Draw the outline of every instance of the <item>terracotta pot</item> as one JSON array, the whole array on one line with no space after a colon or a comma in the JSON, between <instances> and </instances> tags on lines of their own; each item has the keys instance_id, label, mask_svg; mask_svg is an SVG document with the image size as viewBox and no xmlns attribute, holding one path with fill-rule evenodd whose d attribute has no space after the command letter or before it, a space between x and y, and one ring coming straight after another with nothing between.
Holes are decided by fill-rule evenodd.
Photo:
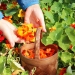
<instances>
[{"instance_id":1,"label":"terracotta pot","mask_svg":"<svg viewBox=\"0 0 75 75\"><path fill-rule=\"evenodd\" d=\"M20 52L21 62L22 66L26 69L24 70L28 70L29 72L30 73L33 68L36 67L36 69L34 75L56 75L57 74L58 60L58 48L52 44L52 45L45 46L41 44L40 47L41 48L52 48L56 50L56 52L53 56L45 58L40 59L36 57L35 59L31 59L26 57L22 54L22 51L25 50L33 49L34 51L35 47L35 43L29 43L31 44L26 44L21 47ZM37 52L36 50L37 54L39 54L38 51ZM31 73L30 75L32 75ZM36 46L37 48L37 45Z\"/></svg>"}]
</instances>

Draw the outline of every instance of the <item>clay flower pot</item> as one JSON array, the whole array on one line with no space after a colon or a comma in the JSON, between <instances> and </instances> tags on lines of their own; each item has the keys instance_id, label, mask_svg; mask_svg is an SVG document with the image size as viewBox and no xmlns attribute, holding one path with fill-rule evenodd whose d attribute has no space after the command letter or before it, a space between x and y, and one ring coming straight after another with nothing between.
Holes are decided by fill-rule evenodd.
<instances>
[{"instance_id":1,"label":"clay flower pot","mask_svg":"<svg viewBox=\"0 0 75 75\"><path fill-rule=\"evenodd\" d=\"M56 51L55 54L49 57L45 58L40 58L39 51L40 50L39 47L38 47L40 42L36 41L37 43L24 44L21 48L20 51L21 62L22 66L26 69L24 70L28 70L30 74L31 75L32 75L31 72L34 67L36 68L35 73L34 71L34 75L56 75L57 73L58 59L58 48L54 45L53 44L51 45L45 46L41 44L40 45L41 50L42 49L46 48L44 49L49 48L54 49ZM35 54L35 58L33 59L25 57L22 53L23 50L30 50L28 49L33 49ZM38 37L38 39L39 39L39 38ZM36 40L37 40L37 39L36 38ZM35 49L35 47L36 47L36 48Z\"/></svg>"}]
</instances>

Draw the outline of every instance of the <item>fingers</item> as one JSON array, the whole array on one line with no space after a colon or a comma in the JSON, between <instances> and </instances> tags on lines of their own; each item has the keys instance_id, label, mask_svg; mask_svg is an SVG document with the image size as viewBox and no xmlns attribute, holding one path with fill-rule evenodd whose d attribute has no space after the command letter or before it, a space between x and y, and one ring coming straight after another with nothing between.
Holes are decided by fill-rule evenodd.
<instances>
[{"instance_id":1,"label":"fingers","mask_svg":"<svg viewBox=\"0 0 75 75\"><path fill-rule=\"evenodd\" d=\"M29 21L30 18L31 12L30 10L32 9L27 9L25 13L24 22L26 23L30 23L30 19Z\"/></svg>"},{"instance_id":2,"label":"fingers","mask_svg":"<svg viewBox=\"0 0 75 75\"><path fill-rule=\"evenodd\" d=\"M9 26L5 27L4 26L3 33L4 35L11 45L13 48L15 44L15 43L13 38L14 36L13 32L11 31L12 30L7 27Z\"/></svg>"},{"instance_id":3,"label":"fingers","mask_svg":"<svg viewBox=\"0 0 75 75\"><path fill-rule=\"evenodd\" d=\"M39 21L43 31L46 32L46 29L44 19L39 18L41 19Z\"/></svg>"},{"instance_id":4,"label":"fingers","mask_svg":"<svg viewBox=\"0 0 75 75\"><path fill-rule=\"evenodd\" d=\"M13 30L16 30L16 27L9 22L5 20L4 20L7 25Z\"/></svg>"}]
</instances>

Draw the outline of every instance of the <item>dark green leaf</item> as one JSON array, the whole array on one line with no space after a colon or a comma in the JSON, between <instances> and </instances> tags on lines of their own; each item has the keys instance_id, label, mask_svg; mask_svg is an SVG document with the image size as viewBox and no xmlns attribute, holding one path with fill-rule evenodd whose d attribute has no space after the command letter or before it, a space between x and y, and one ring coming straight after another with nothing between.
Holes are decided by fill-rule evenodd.
<instances>
[{"instance_id":1,"label":"dark green leaf","mask_svg":"<svg viewBox=\"0 0 75 75\"><path fill-rule=\"evenodd\" d=\"M16 8L12 8L5 11L5 16L9 16L14 15L17 11L19 9Z\"/></svg>"}]
</instances>

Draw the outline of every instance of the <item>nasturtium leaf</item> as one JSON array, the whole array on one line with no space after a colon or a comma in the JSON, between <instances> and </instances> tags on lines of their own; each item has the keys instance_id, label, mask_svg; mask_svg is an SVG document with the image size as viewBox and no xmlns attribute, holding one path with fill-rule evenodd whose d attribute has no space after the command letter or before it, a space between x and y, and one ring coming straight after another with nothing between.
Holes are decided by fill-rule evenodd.
<instances>
[{"instance_id":1,"label":"nasturtium leaf","mask_svg":"<svg viewBox=\"0 0 75 75\"><path fill-rule=\"evenodd\" d=\"M73 23L74 21L73 17L72 19L71 16L67 16L69 17L65 20L66 25L69 25Z\"/></svg>"},{"instance_id":2,"label":"nasturtium leaf","mask_svg":"<svg viewBox=\"0 0 75 75\"><path fill-rule=\"evenodd\" d=\"M44 45L48 45L53 43L53 41L50 37L49 39L49 36L46 36L42 37L41 41Z\"/></svg>"},{"instance_id":3,"label":"nasturtium leaf","mask_svg":"<svg viewBox=\"0 0 75 75\"><path fill-rule=\"evenodd\" d=\"M49 37L50 38L54 41L59 40L61 37L62 33L62 29L60 28L56 29L58 28L55 29L57 30L50 32Z\"/></svg>"},{"instance_id":4,"label":"nasturtium leaf","mask_svg":"<svg viewBox=\"0 0 75 75\"><path fill-rule=\"evenodd\" d=\"M59 47L63 49L64 50L68 50L70 46L70 42L71 43L67 36L66 35L62 35L60 39L58 41Z\"/></svg>"},{"instance_id":5,"label":"nasturtium leaf","mask_svg":"<svg viewBox=\"0 0 75 75\"><path fill-rule=\"evenodd\" d=\"M61 28L62 30L62 24L58 22L56 22L54 26L57 28L55 29Z\"/></svg>"},{"instance_id":6,"label":"nasturtium leaf","mask_svg":"<svg viewBox=\"0 0 75 75\"><path fill-rule=\"evenodd\" d=\"M5 11L5 16L9 16L14 15L17 11L19 9L16 8L12 8Z\"/></svg>"},{"instance_id":7,"label":"nasturtium leaf","mask_svg":"<svg viewBox=\"0 0 75 75\"><path fill-rule=\"evenodd\" d=\"M55 22L58 22L59 21L59 17L57 13L56 14L55 12L54 17Z\"/></svg>"},{"instance_id":8,"label":"nasturtium leaf","mask_svg":"<svg viewBox=\"0 0 75 75\"><path fill-rule=\"evenodd\" d=\"M75 46L73 46L72 49L73 52L75 52Z\"/></svg>"},{"instance_id":9,"label":"nasturtium leaf","mask_svg":"<svg viewBox=\"0 0 75 75\"><path fill-rule=\"evenodd\" d=\"M54 0L43 0L40 2L45 3L49 3L50 1L50 3Z\"/></svg>"},{"instance_id":10,"label":"nasturtium leaf","mask_svg":"<svg viewBox=\"0 0 75 75\"><path fill-rule=\"evenodd\" d=\"M59 0L59 3L63 3L63 0Z\"/></svg>"},{"instance_id":11,"label":"nasturtium leaf","mask_svg":"<svg viewBox=\"0 0 75 75\"><path fill-rule=\"evenodd\" d=\"M1 56L0 57L0 74L2 74L5 67L5 57Z\"/></svg>"},{"instance_id":12,"label":"nasturtium leaf","mask_svg":"<svg viewBox=\"0 0 75 75\"><path fill-rule=\"evenodd\" d=\"M62 52L61 56L61 60L66 63L72 62L71 61L71 60L73 56L74 55L68 52Z\"/></svg>"},{"instance_id":13,"label":"nasturtium leaf","mask_svg":"<svg viewBox=\"0 0 75 75\"><path fill-rule=\"evenodd\" d=\"M7 68L5 67L3 72L2 75L11 75L11 68Z\"/></svg>"},{"instance_id":14,"label":"nasturtium leaf","mask_svg":"<svg viewBox=\"0 0 75 75\"><path fill-rule=\"evenodd\" d=\"M70 8L64 8L62 11L61 18L65 20L69 18L68 17L72 11Z\"/></svg>"},{"instance_id":15,"label":"nasturtium leaf","mask_svg":"<svg viewBox=\"0 0 75 75\"><path fill-rule=\"evenodd\" d=\"M72 3L72 6L70 7L75 8L75 3Z\"/></svg>"},{"instance_id":16,"label":"nasturtium leaf","mask_svg":"<svg viewBox=\"0 0 75 75\"><path fill-rule=\"evenodd\" d=\"M44 12L46 17L49 19L50 19L50 20L53 24L55 22L54 18L54 14L52 12L46 11Z\"/></svg>"},{"instance_id":17,"label":"nasturtium leaf","mask_svg":"<svg viewBox=\"0 0 75 75\"><path fill-rule=\"evenodd\" d=\"M17 62L15 60L11 60L10 65L12 69L16 70L20 70L24 71L23 67Z\"/></svg>"},{"instance_id":18,"label":"nasturtium leaf","mask_svg":"<svg viewBox=\"0 0 75 75\"><path fill-rule=\"evenodd\" d=\"M27 71L25 71L20 74L22 75L28 75L30 73Z\"/></svg>"},{"instance_id":19,"label":"nasturtium leaf","mask_svg":"<svg viewBox=\"0 0 75 75\"><path fill-rule=\"evenodd\" d=\"M66 4L67 3L69 3L73 0L64 0Z\"/></svg>"},{"instance_id":20,"label":"nasturtium leaf","mask_svg":"<svg viewBox=\"0 0 75 75\"><path fill-rule=\"evenodd\" d=\"M65 75L73 75L71 67L72 66L68 66L67 70Z\"/></svg>"},{"instance_id":21,"label":"nasturtium leaf","mask_svg":"<svg viewBox=\"0 0 75 75\"><path fill-rule=\"evenodd\" d=\"M52 6L51 5L51 10L55 11L56 12L60 12L62 8L62 4L58 2L54 2Z\"/></svg>"},{"instance_id":22,"label":"nasturtium leaf","mask_svg":"<svg viewBox=\"0 0 75 75\"><path fill-rule=\"evenodd\" d=\"M75 41L75 32L74 28L69 27L65 29L65 31L70 41L73 42Z\"/></svg>"}]
</instances>

